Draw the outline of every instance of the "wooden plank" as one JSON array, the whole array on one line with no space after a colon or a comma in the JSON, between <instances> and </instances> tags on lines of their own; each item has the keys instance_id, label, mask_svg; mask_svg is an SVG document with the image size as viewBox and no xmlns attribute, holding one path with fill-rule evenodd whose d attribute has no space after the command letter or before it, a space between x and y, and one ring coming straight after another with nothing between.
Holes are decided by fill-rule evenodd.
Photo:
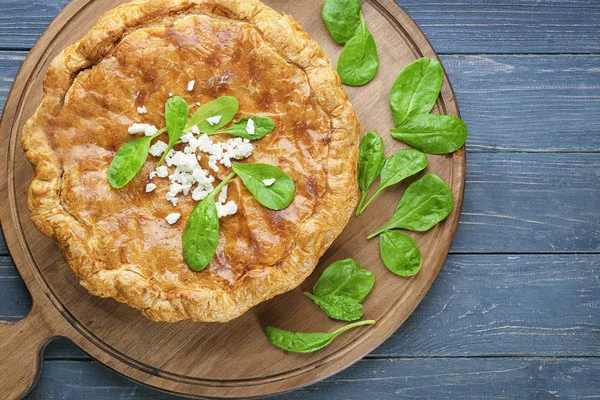
<instances>
[{"instance_id":1,"label":"wooden plank","mask_svg":"<svg viewBox=\"0 0 600 400\"><path fill-rule=\"evenodd\" d=\"M468 126L470 135L467 144L468 152L503 152L507 151L536 152L585 152L600 151L600 127L597 112L600 107L600 56L441 56L442 61L453 85L462 115Z\"/></svg>"},{"instance_id":2,"label":"wooden plank","mask_svg":"<svg viewBox=\"0 0 600 400\"><path fill-rule=\"evenodd\" d=\"M279 396L273 399L311 399L318 398L351 400L376 399L413 399L418 398L439 399L549 399L553 398L584 399L600 398L600 358L530 358L524 359L502 358L429 358L425 359L364 359L345 370L319 383ZM155 399L174 400L180 397L165 394L130 381L94 362L56 361L45 363L41 379L27 399L68 398L119 399Z\"/></svg>"},{"instance_id":3,"label":"wooden plank","mask_svg":"<svg viewBox=\"0 0 600 400\"><path fill-rule=\"evenodd\" d=\"M396 0L422 29L428 37L437 51L443 53L590 53L600 52L600 30L597 25L600 18L600 6L596 0L557 0L542 2L535 0L507 0L500 2L485 2L478 0L463 0L459 2L445 2L438 0ZM69 0L4 0L2 16L0 18L0 48L9 49L25 49L31 47L45 28Z\"/></svg>"},{"instance_id":4,"label":"wooden plank","mask_svg":"<svg viewBox=\"0 0 600 400\"><path fill-rule=\"evenodd\" d=\"M600 51L600 4L594 0L552 0L548 1L530 0L509 0L497 1L465 0L454 2L435 0L396 0L409 13L428 37L437 51L443 53L559 53L596 53Z\"/></svg>"},{"instance_id":5,"label":"wooden plank","mask_svg":"<svg viewBox=\"0 0 600 400\"><path fill-rule=\"evenodd\" d=\"M413 356L470 356L507 355L600 356L600 349L597 342L600 331L600 284L597 267L600 263L600 255L451 255L430 291L416 311L398 331L371 355L384 357ZM2 315L9 315L13 321L23 316L31 306L20 280L4 278L16 276L8 269L6 258L0 258L4 265L0 270L0 301ZM50 343L46 351L46 359L89 358L67 340ZM13 299L22 299L19 303Z\"/></svg>"},{"instance_id":6,"label":"wooden plank","mask_svg":"<svg viewBox=\"0 0 600 400\"><path fill-rule=\"evenodd\" d=\"M600 187L598 183L600 176L600 153L578 154L474 153L468 156L466 195L458 231L451 252L456 253L531 253L600 252L600 215L597 210L597 202L592 201L600 197Z\"/></svg>"},{"instance_id":7,"label":"wooden plank","mask_svg":"<svg viewBox=\"0 0 600 400\"><path fill-rule=\"evenodd\" d=\"M600 217L597 200L600 196L600 153L586 154L471 154L468 158L466 192L459 228L451 251L457 253L469 253L596 252L600 250Z\"/></svg>"},{"instance_id":8,"label":"wooden plank","mask_svg":"<svg viewBox=\"0 0 600 400\"><path fill-rule=\"evenodd\" d=\"M600 151L600 137L597 119L592 117L600 107L599 85L600 79L600 56L441 56L442 60L455 90L462 115L469 127L468 152L585 152ZM0 52L0 104L3 105L15 75L26 54L25 52Z\"/></svg>"}]
</instances>

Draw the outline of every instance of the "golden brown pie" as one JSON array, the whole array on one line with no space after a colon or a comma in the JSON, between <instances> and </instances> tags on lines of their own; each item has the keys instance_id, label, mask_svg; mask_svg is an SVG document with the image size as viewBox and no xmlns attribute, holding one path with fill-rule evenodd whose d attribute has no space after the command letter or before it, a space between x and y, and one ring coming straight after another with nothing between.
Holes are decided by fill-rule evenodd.
<instances>
[{"instance_id":1,"label":"golden brown pie","mask_svg":"<svg viewBox=\"0 0 600 400\"><path fill-rule=\"evenodd\" d=\"M250 307L296 287L311 273L321 256L345 226L357 201L356 166L360 125L327 55L290 16L283 16L256 0L143 0L125 4L105 14L81 40L65 49L52 63L45 78L43 102L24 128L22 145L35 172L28 196L32 219L41 232L55 240L83 286L96 296L113 298L138 309L152 320L173 322L185 319L200 321L226 321L245 313ZM292 204L282 211L272 211L260 205L237 178L230 183L226 199L236 201L237 212L221 219L218 249L209 267L198 273L187 267L182 257L182 233L186 220L197 201L189 196L181 196L175 206L164 198L169 189L169 179L153 179L153 191L146 191L157 160L150 156L139 174L121 190L110 187L106 172L118 148L132 138L127 129L137 123L164 127L164 103L175 93L195 107L225 95L237 97L240 107L236 118L251 115L270 116L277 128L259 141L253 141L254 151L247 161L274 164L292 176L297 190ZM218 172L211 170L216 183L231 171L219 164ZM174 213L182 214L178 222L166 217Z\"/></svg>"}]
</instances>

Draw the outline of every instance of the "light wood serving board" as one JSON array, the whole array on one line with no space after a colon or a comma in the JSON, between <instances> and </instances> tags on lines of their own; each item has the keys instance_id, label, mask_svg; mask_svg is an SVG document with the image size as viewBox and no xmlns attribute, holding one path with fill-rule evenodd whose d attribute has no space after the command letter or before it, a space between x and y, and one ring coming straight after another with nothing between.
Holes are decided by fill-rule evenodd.
<instances>
[{"instance_id":1,"label":"light wood serving board","mask_svg":"<svg viewBox=\"0 0 600 400\"><path fill-rule=\"evenodd\" d=\"M442 266L457 228L463 197L466 163L464 149L448 156L429 156L429 171L438 174L451 186L455 199L455 208L446 221L424 234L410 233L419 243L424 260L422 271L410 278L401 278L388 271L379 258L379 239L367 241L365 236L390 217L406 185L402 184L384 191L362 216L354 217L324 256L313 274L295 290L259 305L238 319L225 324L184 322L173 324L151 322L134 309L113 300L94 297L81 287L54 244L33 226L27 206L27 192L31 178L31 169L20 146L21 129L42 99L42 80L50 61L65 47L83 36L103 12L123 2L119 0L73 0L58 16L41 37L23 64L7 100L1 125L0 214L3 232L15 263L32 296L33 306L29 314L17 324L0 324L0 394L2 398L16 398L28 392L40 376L43 348L55 337L67 337L104 365L133 380L166 392L194 397L229 398L263 396L283 392L324 379L360 359L386 340L411 314L427 292ZM388 102L389 90L401 68L421 56L436 57L435 52L413 21L391 0L369 0L362 6L367 23L377 43L381 67L376 78L363 88L346 88L363 125L363 131L376 130L383 136L388 155L405 146L388 135L392 122ZM376 286L364 303L365 318L378 320L376 325L354 329L337 338L329 347L312 354L287 353L270 345L263 332L263 326L270 325L294 331L332 331L343 324L329 319L301 292L311 289L325 267L335 260L351 257L376 274ZM322 0L268 0L268 4L278 11L290 14L320 43L335 64L342 48L331 39L321 22L320 11ZM450 83L445 78L441 96L433 112L459 115Z\"/></svg>"}]
</instances>

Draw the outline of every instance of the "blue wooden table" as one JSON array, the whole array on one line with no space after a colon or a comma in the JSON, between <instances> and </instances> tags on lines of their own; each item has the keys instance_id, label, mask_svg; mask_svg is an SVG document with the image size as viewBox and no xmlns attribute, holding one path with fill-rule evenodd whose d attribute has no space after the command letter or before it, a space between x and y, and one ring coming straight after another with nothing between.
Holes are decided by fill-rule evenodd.
<instances>
[{"instance_id":1,"label":"blue wooden table","mask_svg":"<svg viewBox=\"0 0 600 400\"><path fill-rule=\"evenodd\" d=\"M455 89L462 114L470 129L466 195L459 229L447 262L428 295L410 319L388 341L363 360L326 381L291 393L284 398L347 399L413 398L426 399L600 399L600 0L400 0L401 5L420 25L440 55ZM131 398L170 399L175 398L133 383L100 365L69 342L58 340L47 347L41 380L31 394L31 399L112 399ZM3 104L17 69L41 32L68 0L0 0L0 97ZM0 240L0 319L19 320L32 304L2 240Z\"/></svg>"}]
</instances>

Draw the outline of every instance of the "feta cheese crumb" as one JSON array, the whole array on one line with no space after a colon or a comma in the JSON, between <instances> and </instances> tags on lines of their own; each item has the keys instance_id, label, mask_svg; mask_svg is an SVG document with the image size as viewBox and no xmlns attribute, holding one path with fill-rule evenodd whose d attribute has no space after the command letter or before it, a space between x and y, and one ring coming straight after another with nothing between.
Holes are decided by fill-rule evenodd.
<instances>
[{"instance_id":1,"label":"feta cheese crumb","mask_svg":"<svg viewBox=\"0 0 600 400\"><path fill-rule=\"evenodd\" d=\"M170 91L168 94L169 97L172 97L173 95Z\"/></svg>"},{"instance_id":2,"label":"feta cheese crumb","mask_svg":"<svg viewBox=\"0 0 600 400\"><path fill-rule=\"evenodd\" d=\"M219 194L218 199L217 201L220 203L226 203L227 197L227 193L228 185L225 185L221 190Z\"/></svg>"},{"instance_id":3,"label":"feta cheese crumb","mask_svg":"<svg viewBox=\"0 0 600 400\"><path fill-rule=\"evenodd\" d=\"M255 124L253 119L249 118L245 129L248 135L254 135L255 133Z\"/></svg>"},{"instance_id":4,"label":"feta cheese crumb","mask_svg":"<svg viewBox=\"0 0 600 400\"><path fill-rule=\"evenodd\" d=\"M168 176L169 172L167 167L163 165L164 166L161 166L156 169L156 173L158 177L163 178Z\"/></svg>"},{"instance_id":5,"label":"feta cheese crumb","mask_svg":"<svg viewBox=\"0 0 600 400\"><path fill-rule=\"evenodd\" d=\"M168 144L162 141L158 140L157 142L152 145L149 149L149 153L153 156L158 157L162 155L166 150L168 148Z\"/></svg>"},{"instance_id":6,"label":"feta cheese crumb","mask_svg":"<svg viewBox=\"0 0 600 400\"><path fill-rule=\"evenodd\" d=\"M221 218L226 216L235 214L238 210L237 205L234 201L230 201L224 204L218 203L216 203L218 218Z\"/></svg>"},{"instance_id":7,"label":"feta cheese crumb","mask_svg":"<svg viewBox=\"0 0 600 400\"><path fill-rule=\"evenodd\" d=\"M155 135L158 131L158 129L154 126L149 124L139 123L135 123L128 128L128 133L133 135L134 134L143 133L147 136L151 136Z\"/></svg>"},{"instance_id":8,"label":"feta cheese crumb","mask_svg":"<svg viewBox=\"0 0 600 400\"><path fill-rule=\"evenodd\" d=\"M156 178L157 173L156 171L152 171L149 175L149 179L152 180L155 176Z\"/></svg>"},{"instance_id":9,"label":"feta cheese crumb","mask_svg":"<svg viewBox=\"0 0 600 400\"><path fill-rule=\"evenodd\" d=\"M192 92L194 88L195 84L195 80L192 80L188 82L187 87L187 91Z\"/></svg>"},{"instance_id":10,"label":"feta cheese crumb","mask_svg":"<svg viewBox=\"0 0 600 400\"><path fill-rule=\"evenodd\" d=\"M212 126L217 124L221 121L222 117L221 115L215 115L217 116L212 116L208 118L206 118L206 121Z\"/></svg>"},{"instance_id":11,"label":"feta cheese crumb","mask_svg":"<svg viewBox=\"0 0 600 400\"><path fill-rule=\"evenodd\" d=\"M200 107L201 105L201 103L197 101L195 102L196 106Z\"/></svg>"},{"instance_id":12,"label":"feta cheese crumb","mask_svg":"<svg viewBox=\"0 0 600 400\"><path fill-rule=\"evenodd\" d=\"M153 183L148 183L146 186L145 190L147 194L148 193L154 191L156 189L157 185Z\"/></svg>"},{"instance_id":13,"label":"feta cheese crumb","mask_svg":"<svg viewBox=\"0 0 600 400\"><path fill-rule=\"evenodd\" d=\"M271 186L275 183L276 179L275 178L271 178L269 179L265 179L261 182L267 187Z\"/></svg>"},{"instance_id":14,"label":"feta cheese crumb","mask_svg":"<svg viewBox=\"0 0 600 400\"><path fill-rule=\"evenodd\" d=\"M168 223L172 225L176 223L179 219L181 216L181 214L179 213L171 213L165 218Z\"/></svg>"},{"instance_id":15,"label":"feta cheese crumb","mask_svg":"<svg viewBox=\"0 0 600 400\"><path fill-rule=\"evenodd\" d=\"M200 131L197 125L193 125L191 128L191 132L196 135L200 134Z\"/></svg>"},{"instance_id":16,"label":"feta cheese crumb","mask_svg":"<svg viewBox=\"0 0 600 400\"><path fill-rule=\"evenodd\" d=\"M146 114L147 112L147 108L146 110L145 106L140 106L142 107L137 107L137 110L138 114Z\"/></svg>"}]
</instances>

